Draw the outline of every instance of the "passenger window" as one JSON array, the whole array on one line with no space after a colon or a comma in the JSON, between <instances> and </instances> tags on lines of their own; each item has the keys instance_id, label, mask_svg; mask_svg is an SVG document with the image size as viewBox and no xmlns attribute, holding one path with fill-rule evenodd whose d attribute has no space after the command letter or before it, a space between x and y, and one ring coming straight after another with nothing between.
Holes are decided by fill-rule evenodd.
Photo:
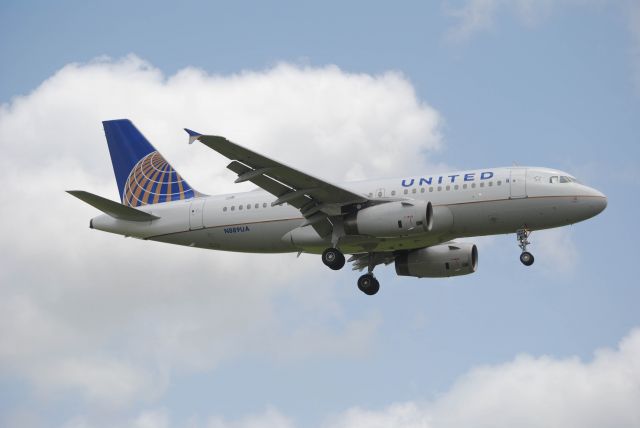
<instances>
[{"instance_id":1,"label":"passenger window","mask_svg":"<svg viewBox=\"0 0 640 428\"><path fill-rule=\"evenodd\" d=\"M243 205L239 205L238 209L241 210L243 209Z\"/></svg>"},{"instance_id":2,"label":"passenger window","mask_svg":"<svg viewBox=\"0 0 640 428\"><path fill-rule=\"evenodd\" d=\"M392 196L395 196L396 195L396 191L394 190L392 190L391 193Z\"/></svg>"},{"instance_id":3,"label":"passenger window","mask_svg":"<svg viewBox=\"0 0 640 428\"><path fill-rule=\"evenodd\" d=\"M412 191L413 194L417 193L416 192L416 188L413 188Z\"/></svg>"},{"instance_id":4,"label":"passenger window","mask_svg":"<svg viewBox=\"0 0 640 428\"><path fill-rule=\"evenodd\" d=\"M481 182L480 185L480 187L484 187L484 182Z\"/></svg>"},{"instance_id":5,"label":"passenger window","mask_svg":"<svg viewBox=\"0 0 640 428\"><path fill-rule=\"evenodd\" d=\"M463 189L467 189L467 187L468 187L466 183L464 184L463 185Z\"/></svg>"},{"instance_id":6,"label":"passenger window","mask_svg":"<svg viewBox=\"0 0 640 428\"><path fill-rule=\"evenodd\" d=\"M378 197L382 197L382 192L378 192L377 196L378 194Z\"/></svg>"},{"instance_id":7,"label":"passenger window","mask_svg":"<svg viewBox=\"0 0 640 428\"><path fill-rule=\"evenodd\" d=\"M506 180L505 178L505 183L509 183L510 181L511 180L507 178Z\"/></svg>"},{"instance_id":8,"label":"passenger window","mask_svg":"<svg viewBox=\"0 0 640 428\"><path fill-rule=\"evenodd\" d=\"M260 208L259 207L259 205L257 202L254 207L256 209Z\"/></svg>"},{"instance_id":9,"label":"passenger window","mask_svg":"<svg viewBox=\"0 0 640 428\"><path fill-rule=\"evenodd\" d=\"M404 193L405 195L408 194L408 189L404 189Z\"/></svg>"},{"instance_id":10,"label":"passenger window","mask_svg":"<svg viewBox=\"0 0 640 428\"><path fill-rule=\"evenodd\" d=\"M442 190L442 187L440 186L438 186L437 189L438 192Z\"/></svg>"},{"instance_id":11,"label":"passenger window","mask_svg":"<svg viewBox=\"0 0 640 428\"><path fill-rule=\"evenodd\" d=\"M430 187L429 190L429 192L433 192L434 188L432 187Z\"/></svg>"},{"instance_id":12,"label":"passenger window","mask_svg":"<svg viewBox=\"0 0 640 428\"><path fill-rule=\"evenodd\" d=\"M226 206L223 208L223 212L226 212L227 211L227 207Z\"/></svg>"},{"instance_id":13,"label":"passenger window","mask_svg":"<svg viewBox=\"0 0 640 428\"><path fill-rule=\"evenodd\" d=\"M445 191L449 191L451 187L449 186L451 185L447 185L445 189L447 190Z\"/></svg>"},{"instance_id":14,"label":"passenger window","mask_svg":"<svg viewBox=\"0 0 640 428\"><path fill-rule=\"evenodd\" d=\"M231 206L231 211L234 211L235 210L235 206Z\"/></svg>"},{"instance_id":15,"label":"passenger window","mask_svg":"<svg viewBox=\"0 0 640 428\"><path fill-rule=\"evenodd\" d=\"M247 204L247 209L251 209L251 204Z\"/></svg>"},{"instance_id":16,"label":"passenger window","mask_svg":"<svg viewBox=\"0 0 640 428\"><path fill-rule=\"evenodd\" d=\"M493 186L493 182L490 181L488 184L489 187L492 187Z\"/></svg>"},{"instance_id":17,"label":"passenger window","mask_svg":"<svg viewBox=\"0 0 640 428\"><path fill-rule=\"evenodd\" d=\"M454 190L458 190L459 189L459 185L455 185L454 188Z\"/></svg>"},{"instance_id":18,"label":"passenger window","mask_svg":"<svg viewBox=\"0 0 640 428\"><path fill-rule=\"evenodd\" d=\"M498 187L499 186L502 184L501 180L498 180L497 183Z\"/></svg>"},{"instance_id":19,"label":"passenger window","mask_svg":"<svg viewBox=\"0 0 640 428\"><path fill-rule=\"evenodd\" d=\"M423 186L421 189L421 193L425 193L425 189Z\"/></svg>"},{"instance_id":20,"label":"passenger window","mask_svg":"<svg viewBox=\"0 0 640 428\"><path fill-rule=\"evenodd\" d=\"M263 203L263 208L266 208L267 207L267 203Z\"/></svg>"},{"instance_id":21,"label":"passenger window","mask_svg":"<svg viewBox=\"0 0 640 428\"><path fill-rule=\"evenodd\" d=\"M475 182L474 184L473 182L471 185L472 188L475 188L476 186Z\"/></svg>"}]
</instances>

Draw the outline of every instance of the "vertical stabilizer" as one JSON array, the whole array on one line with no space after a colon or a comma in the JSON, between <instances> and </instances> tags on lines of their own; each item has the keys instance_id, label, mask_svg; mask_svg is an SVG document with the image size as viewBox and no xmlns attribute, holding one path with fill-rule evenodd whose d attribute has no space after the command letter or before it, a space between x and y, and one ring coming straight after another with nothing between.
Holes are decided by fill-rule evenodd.
<instances>
[{"instance_id":1,"label":"vertical stabilizer","mask_svg":"<svg viewBox=\"0 0 640 428\"><path fill-rule=\"evenodd\" d=\"M105 134L122 203L131 207L183 199L189 199L199 195L178 173L150 143L130 121L126 119L103 121Z\"/></svg>"}]
</instances>

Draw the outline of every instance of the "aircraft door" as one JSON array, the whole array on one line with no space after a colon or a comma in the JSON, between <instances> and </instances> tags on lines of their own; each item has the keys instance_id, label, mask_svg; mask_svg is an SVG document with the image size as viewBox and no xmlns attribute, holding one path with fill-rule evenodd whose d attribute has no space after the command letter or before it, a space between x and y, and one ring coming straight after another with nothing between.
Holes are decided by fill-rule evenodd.
<instances>
[{"instance_id":1,"label":"aircraft door","mask_svg":"<svg viewBox=\"0 0 640 428\"><path fill-rule=\"evenodd\" d=\"M519 198L523 198L527 197L526 188L526 175L527 171L526 168L512 168L510 171L510 198L513 199Z\"/></svg>"},{"instance_id":2,"label":"aircraft door","mask_svg":"<svg viewBox=\"0 0 640 428\"><path fill-rule=\"evenodd\" d=\"M200 229L204 228L204 216L203 218L205 199L203 198L196 198L191 201L190 207L189 228L191 230Z\"/></svg>"}]
</instances>

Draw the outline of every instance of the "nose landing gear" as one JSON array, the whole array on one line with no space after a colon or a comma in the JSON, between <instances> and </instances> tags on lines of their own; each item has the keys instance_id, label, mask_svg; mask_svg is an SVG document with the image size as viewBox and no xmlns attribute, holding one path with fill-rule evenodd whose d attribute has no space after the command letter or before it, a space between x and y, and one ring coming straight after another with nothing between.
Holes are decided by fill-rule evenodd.
<instances>
[{"instance_id":1,"label":"nose landing gear","mask_svg":"<svg viewBox=\"0 0 640 428\"><path fill-rule=\"evenodd\" d=\"M529 252L526 251L522 252L520 256L520 260L525 266L529 266L533 264L534 260L534 256Z\"/></svg>"},{"instance_id":2,"label":"nose landing gear","mask_svg":"<svg viewBox=\"0 0 640 428\"><path fill-rule=\"evenodd\" d=\"M534 257L531 253L527 251L527 247L530 243L528 240L528 238L531 233L528 229L520 229L516 231L517 239L519 247L523 250L520 256L520 261L526 266L531 266L534 262Z\"/></svg>"}]
</instances>

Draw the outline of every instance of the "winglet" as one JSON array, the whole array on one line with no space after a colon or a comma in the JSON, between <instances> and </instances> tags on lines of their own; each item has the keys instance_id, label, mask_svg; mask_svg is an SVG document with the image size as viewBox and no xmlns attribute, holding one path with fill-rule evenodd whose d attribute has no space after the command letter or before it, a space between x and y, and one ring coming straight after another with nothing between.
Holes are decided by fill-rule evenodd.
<instances>
[{"instance_id":1,"label":"winglet","mask_svg":"<svg viewBox=\"0 0 640 428\"><path fill-rule=\"evenodd\" d=\"M198 139L203 135L187 128L184 128L184 129L189 135L189 144L191 144Z\"/></svg>"}]
</instances>

